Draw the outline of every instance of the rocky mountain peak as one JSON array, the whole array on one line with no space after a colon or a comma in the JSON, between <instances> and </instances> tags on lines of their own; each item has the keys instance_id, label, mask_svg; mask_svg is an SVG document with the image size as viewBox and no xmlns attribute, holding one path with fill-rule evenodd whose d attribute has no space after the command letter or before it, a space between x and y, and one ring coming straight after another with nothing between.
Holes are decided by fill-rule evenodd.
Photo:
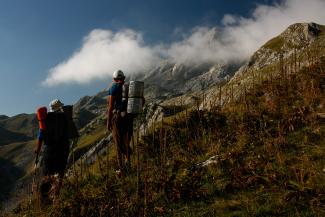
<instances>
[{"instance_id":1,"label":"rocky mountain peak","mask_svg":"<svg viewBox=\"0 0 325 217\"><path fill-rule=\"evenodd\" d=\"M315 39L322 31L322 26L318 24L314 23L297 23L288 27L279 37L281 37L292 43L292 45L298 46L307 45Z\"/></svg>"},{"instance_id":2,"label":"rocky mountain peak","mask_svg":"<svg viewBox=\"0 0 325 217\"><path fill-rule=\"evenodd\" d=\"M307 47L308 47L319 38L322 32L325 31L325 26L320 25L315 23L295 23L290 26L285 30L278 36L273 38L264 44L260 49L255 52L246 65L242 67L241 71L246 71L247 68L255 69L259 69L265 66L273 63L278 61L280 53L284 58L290 55L296 50L302 50Z\"/></svg>"},{"instance_id":3,"label":"rocky mountain peak","mask_svg":"<svg viewBox=\"0 0 325 217\"><path fill-rule=\"evenodd\" d=\"M317 37L322 33L320 32L324 31L324 26L314 23L295 23L287 28L287 29L278 36L272 39L265 44L262 48L269 49L273 51L274 52L285 52L294 48L298 48L299 49L307 46L317 39Z\"/></svg>"}]
</instances>

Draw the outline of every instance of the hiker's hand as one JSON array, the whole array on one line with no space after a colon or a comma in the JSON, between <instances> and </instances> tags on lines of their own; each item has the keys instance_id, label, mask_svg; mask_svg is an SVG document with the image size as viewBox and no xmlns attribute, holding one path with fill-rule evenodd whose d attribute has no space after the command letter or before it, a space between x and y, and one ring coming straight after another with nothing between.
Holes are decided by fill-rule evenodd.
<instances>
[{"instance_id":1,"label":"hiker's hand","mask_svg":"<svg viewBox=\"0 0 325 217\"><path fill-rule=\"evenodd\" d=\"M142 97L142 108L145 104L145 99L146 98Z\"/></svg>"},{"instance_id":2,"label":"hiker's hand","mask_svg":"<svg viewBox=\"0 0 325 217\"><path fill-rule=\"evenodd\" d=\"M38 154L39 149L38 146L34 149L34 153L37 154Z\"/></svg>"},{"instance_id":3,"label":"hiker's hand","mask_svg":"<svg viewBox=\"0 0 325 217\"><path fill-rule=\"evenodd\" d=\"M37 141L37 146L34 150L34 153L37 154L40 152L42 144L42 141L40 140Z\"/></svg>"}]
</instances>

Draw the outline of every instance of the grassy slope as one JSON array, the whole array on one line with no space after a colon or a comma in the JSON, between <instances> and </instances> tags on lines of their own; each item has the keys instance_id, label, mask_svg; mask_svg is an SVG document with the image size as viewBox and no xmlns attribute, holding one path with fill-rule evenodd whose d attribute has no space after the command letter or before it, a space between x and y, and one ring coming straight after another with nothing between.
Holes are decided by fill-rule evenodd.
<instances>
[{"instance_id":1,"label":"grassy slope","mask_svg":"<svg viewBox=\"0 0 325 217\"><path fill-rule=\"evenodd\" d=\"M320 89L324 83L323 64L302 69L296 76L281 77L255 85L253 89L248 90L246 97L229 104L223 110L199 111L194 110L177 114L158 124L146 134L138 146L140 160L138 164L134 154L132 162L134 166L129 176L122 178L116 176L114 170L115 160L111 151L108 168L105 157L98 162L97 172L84 171L83 179L77 176L67 180L58 205L46 211L54 216L133 216L146 214L146 216L315 216L325 215L325 178L324 173L325 157L324 136L325 130L324 121L317 117L317 113L324 112L324 89ZM217 155L216 162L206 167L196 165L212 157Z\"/></svg>"},{"instance_id":2,"label":"grassy slope","mask_svg":"<svg viewBox=\"0 0 325 217\"><path fill-rule=\"evenodd\" d=\"M31 174L35 157L33 151L35 147L35 141L38 125L35 114L22 114L11 117L0 116L0 154L1 164L0 172L1 176L0 191L0 202L8 196L8 195L24 193L23 189L14 189L16 184L21 183L28 184L31 178ZM104 136L103 132L104 126L100 126L96 125L87 130L89 132L83 134L79 141L78 145L75 149L76 157L77 157L85 152L93 145ZM27 186L25 186L26 190Z\"/></svg>"},{"instance_id":3,"label":"grassy slope","mask_svg":"<svg viewBox=\"0 0 325 217\"><path fill-rule=\"evenodd\" d=\"M17 192L17 183L21 181L28 176L32 168L33 160L35 156L33 152L35 143L34 139L37 131L37 122L35 114L21 114L12 117L8 117L2 116L0 119L0 152L1 166L0 170L1 176L0 190L1 194L0 200L6 200L8 196L13 194L12 191Z\"/></svg>"},{"instance_id":4,"label":"grassy slope","mask_svg":"<svg viewBox=\"0 0 325 217\"><path fill-rule=\"evenodd\" d=\"M27 142L19 143L14 143L9 145L1 146L0 149L0 159L1 163L0 174L0 192L2 193L2 197L0 200L5 198L14 190L16 183L26 177L31 172L33 165L33 160L35 156L33 152L35 144L35 141L31 141Z\"/></svg>"},{"instance_id":5,"label":"grassy slope","mask_svg":"<svg viewBox=\"0 0 325 217\"><path fill-rule=\"evenodd\" d=\"M23 176L23 171L19 168L18 168L12 163L11 162L0 157L0 165L1 163L0 172L0 189L1 193L0 198L0 202L6 199L6 198L11 191L14 186L13 183L18 179Z\"/></svg>"},{"instance_id":6,"label":"grassy slope","mask_svg":"<svg viewBox=\"0 0 325 217\"><path fill-rule=\"evenodd\" d=\"M71 179L62 196L63 203L52 213L66 215L83 210L83 215L98 215L101 209L103 213L110 212L114 216L119 209L122 215L128 213L146 212L150 215L201 216L211 215L226 216L248 216L295 215L311 216L324 213L324 178L323 171L325 163L324 132L324 122L320 123L315 117L317 112L324 112L321 107L316 107L324 96L324 90L319 89L319 83L324 84L318 74L324 73L324 67L307 67L298 78L286 79L281 82L273 77L272 82L265 80L270 78L269 74L280 75L273 70L279 69L279 65L270 65L255 73L262 79L256 79L264 85L254 85L254 90L249 90L245 101L231 103L223 111L205 112L199 115L188 111L165 119L163 130L156 129L156 134L149 134L141 145L140 164L140 174L146 177L147 182L142 178L139 189L142 200L137 200L137 181L136 170L124 180L115 177L111 166L115 164L114 150L109 153L110 179L106 175L105 157L95 163L92 167L88 176L82 182ZM104 127L95 126L88 135L81 138L77 151L89 147L103 135ZM196 163L201 162L216 154L220 156L218 164L210 166L198 172L190 168ZM324 51L324 30L321 35L304 56L311 56ZM167 146L165 162L160 156L160 147L166 139ZM190 132L188 123L192 118L194 128ZM230 92L231 84L224 87ZM132 165L137 165L134 156ZM255 77L245 73L245 77ZM201 176L189 177L197 173ZM315 93L308 91L312 87ZM316 83L308 83L314 79ZM147 196L144 202L145 191Z\"/></svg>"}]
</instances>

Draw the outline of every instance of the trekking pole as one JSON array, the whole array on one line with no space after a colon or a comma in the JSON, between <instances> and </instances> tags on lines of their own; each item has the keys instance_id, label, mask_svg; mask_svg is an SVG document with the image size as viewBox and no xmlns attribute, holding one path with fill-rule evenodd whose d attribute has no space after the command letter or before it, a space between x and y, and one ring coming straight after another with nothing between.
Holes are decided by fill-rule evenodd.
<instances>
[{"instance_id":1,"label":"trekking pole","mask_svg":"<svg viewBox=\"0 0 325 217\"><path fill-rule=\"evenodd\" d=\"M107 171L105 172L107 172L106 179L106 183L108 187L109 181L109 171L110 167L109 162L110 159L109 158L110 152L109 147L110 149L109 145L110 147L110 142L108 141L106 145L107 150L106 155L106 159L107 163L106 167Z\"/></svg>"},{"instance_id":2,"label":"trekking pole","mask_svg":"<svg viewBox=\"0 0 325 217\"><path fill-rule=\"evenodd\" d=\"M31 188L31 192L30 201L29 201L31 205L32 202L32 198L34 194L35 181L36 177L36 173L38 158L38 153L36 153L36 157L34 167L32 182Z\"/></svg>"},{"instance_id":3,"label":"trekking pole","mask_svg":"<svg viewBox=\"0 0 325 217\"><path fill-rule=\"evenodd\" d=\"M30 204L32 204L33 195L34 197L37 190L36 178L38 166L37 167L39 159L40 146L38 146L36 151L35 152L36 156L34 164L34 168L32 182L31 191ZM36 208L35 206L34 209ZM37 200L36 202L38 202Z\"/></svg>"},{"instance_id":4,"label":"trekking pole","mask_svg":"<svg viewBox=\"0 0 325 217\"><path fill-rule=\"evenodd\" d=\"M37 167L38 162L39 158L38 160L39 156L39 152L37 152L36 155L35 163L35 167ZM36 174L36 169L35 172Z\"/></svg>"}]
</instances>

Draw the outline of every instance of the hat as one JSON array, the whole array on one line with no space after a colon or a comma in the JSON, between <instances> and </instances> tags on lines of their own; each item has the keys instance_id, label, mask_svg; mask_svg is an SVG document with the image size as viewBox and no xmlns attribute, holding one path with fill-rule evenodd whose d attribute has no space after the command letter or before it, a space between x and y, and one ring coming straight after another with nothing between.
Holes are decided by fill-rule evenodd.
<instances>
[{"instance_id":1,"label":"hat","mask_svg":"<svg viewBox=\"0 0 325 217\"><path fill-rule=\"evenodd\" d=\"M51 101L49 105L50 109L51 112L55 112L61 109L64 104L58 99L55 99Z\"/></svg>"}]
</instances>

